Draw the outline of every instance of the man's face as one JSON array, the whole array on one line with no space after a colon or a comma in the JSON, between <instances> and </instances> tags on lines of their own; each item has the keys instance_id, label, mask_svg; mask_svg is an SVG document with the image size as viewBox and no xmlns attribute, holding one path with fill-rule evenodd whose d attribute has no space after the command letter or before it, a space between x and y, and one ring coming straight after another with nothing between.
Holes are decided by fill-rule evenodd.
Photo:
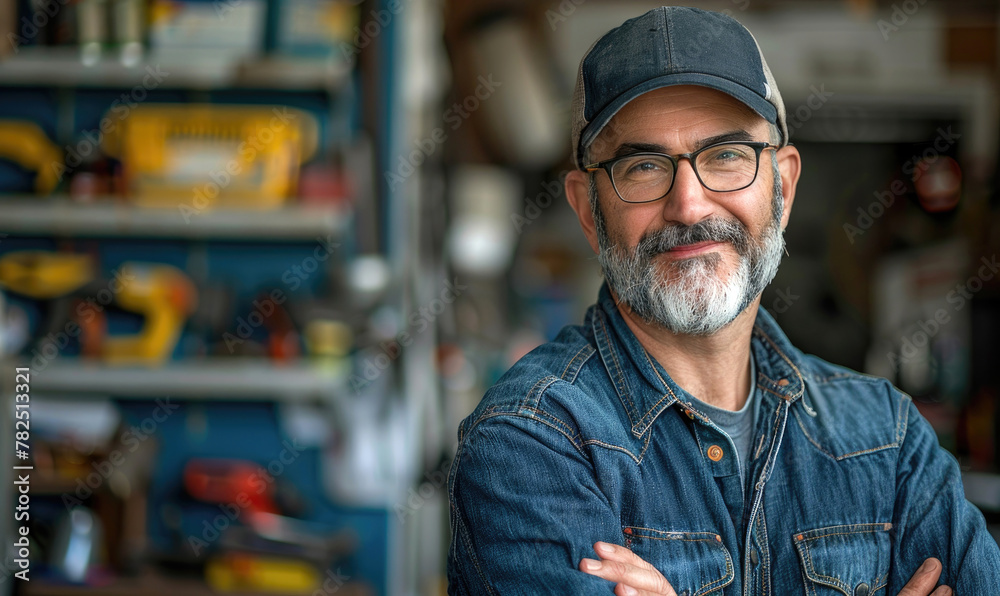
<instances>
[{"instance_id":1,"label":"man's face","mask_svg":"<svg viewBox=\"0 0 1000 596\"><path fill-rule=\"evenodd\" d=\"M769 150L762 153L757 178L749 188L732 192L712 192L700 184L688 160L681 159L670 194L656 202L630 205L620 200L605 173L595 172L590 189L601 264L611 289L641 318L677 333L708 336L729 324L752 303L775 275L783 249L781 179L776 173ZM619 112L591 147L590 156L594 162L638 151L654 151L670 154L690 152L720 140L770 141L768 123L727 94L701 87L680 86L654 90L633 100Z\"/></svg>"}]
</instances>

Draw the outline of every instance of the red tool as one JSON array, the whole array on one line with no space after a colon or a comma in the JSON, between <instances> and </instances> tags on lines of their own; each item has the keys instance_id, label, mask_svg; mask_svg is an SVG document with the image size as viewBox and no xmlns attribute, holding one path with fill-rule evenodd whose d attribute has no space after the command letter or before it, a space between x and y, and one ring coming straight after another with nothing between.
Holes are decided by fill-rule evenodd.
<instances>
[{"instance_id":1,"label":"red tool","mask_svg":"<svg viewBox=\"0 0 1000 596\"><path fill-rule=\"evenodd\" d=\"M234 505L241 507L248 515L247 521L251 523L256 514L275 514L279 511L274 499L274 479L265 469L255 463L243 460L223 459L194 459L187 463L184 470L183 479L185 488L190 495L204 502Z\"/></svg>"}]
</instances>

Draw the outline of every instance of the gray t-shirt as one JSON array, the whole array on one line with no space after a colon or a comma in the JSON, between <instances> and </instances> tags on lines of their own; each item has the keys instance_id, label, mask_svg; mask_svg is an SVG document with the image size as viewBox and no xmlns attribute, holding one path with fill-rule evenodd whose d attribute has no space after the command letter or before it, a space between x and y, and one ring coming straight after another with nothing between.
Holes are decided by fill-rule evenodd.
<instances>
[{"instance_id":1,"label":"gray t-shirt","mask_svg":"<svg viewBox=\"0 0 1000 596\"><path fill-rule=\"evenodd\" d=\"M713 406L695 398L698 408L726 433L730 436L734 443L739 457L741 481L745 483L746 474L754 431L759 409L759 400L755 399L756 393L756 375L754 358L751 351L750 360L750 390L744 406L738 411L733 411Z\"/></svg>"}]
</instances>

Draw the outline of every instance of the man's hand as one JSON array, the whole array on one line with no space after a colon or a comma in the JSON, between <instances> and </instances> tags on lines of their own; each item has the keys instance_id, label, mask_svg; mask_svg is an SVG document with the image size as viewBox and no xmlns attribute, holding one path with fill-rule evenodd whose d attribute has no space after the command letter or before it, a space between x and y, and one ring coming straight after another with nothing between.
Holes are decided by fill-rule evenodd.
<instances>
[{"instance_id":1,"label":"man's hand","mask_svg":"<svg viewBox=\"0 0 1000 596\"><path fill-rule=\"evenodd\" d=\"M953 592L948 586L943 585L934 590L942 570L941 562L934 558L928 558L923 564L914 574L906 585L900 592L898 596L952 596Z\"/></svg>"},{"instance_id":2,"label":"man's hand","mask_svg":"<svg viewBox=\"0 0 1000 596\"><path fill-rule=\"evenodd\" d=\"M617 583L615 590L617 596L676 596L676 592L658 570L626 548L602 542L596 542L594 548L601 560L582 559L578 568L582 571ZM935 558L928 558L914 574L897 596L952 596L953 592L950 587L943 585L935 588L942 570L940 562Z\"/></svg>"},{"instance_id":3,"label":"man's hand","mask_svg":"<svg viewBox=\"0 0 1000 596\"><path fill-rule=\"evenodd\" d=\"M578 568L582 571L617 583L614 593L618 596L677 596L673 588L657 569L636 555L627 548L598 541L593 547L601 560L583 558Z\"/></svg>"}]
</instances>

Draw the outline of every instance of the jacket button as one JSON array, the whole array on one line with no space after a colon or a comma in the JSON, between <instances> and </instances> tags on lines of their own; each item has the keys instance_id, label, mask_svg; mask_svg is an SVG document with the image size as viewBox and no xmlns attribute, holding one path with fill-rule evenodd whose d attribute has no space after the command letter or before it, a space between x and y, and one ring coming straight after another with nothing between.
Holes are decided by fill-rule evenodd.
<instances>
[{"instance_id":1,"label":"jacket button","mask_svg":"<svg viewBox=\"0 0 1000 596\"><path fill-rule=\"evenodd\" d=\"M855 588L854 592L854 596L868 596L870 592L870 586L866 583L862 582Z\"/></svg>"},{"instance_id":2,"label":"jacket button","mask_svg":"<svg viewBox=\"0 0 1000 596\"><path fill-rule=\"evenodd\" d=\"M755 566L759 563L759 558L756 550L755 549L751 549L750 555L750 559L751 565Z\"/></svg>"},{"instance_id":3,"label":"jacket button","mask_svg":"<svg viewBox=\"0 0 1000 596\"><path fill-rule=\"evenodd\" d=\"M777 382L778 386L784 387L790 385L790 381L786 378L782 378L784 379L781 379Z\"/></svg>"},{"instance_id":4,"label":"jacket button","mask_svg":"<svg viewBox=\"0 0 1000 596\"><path fill-rule=\"evenodd\" d=\"M717 445L713 445L708 448L707 453L708 456L712 461L717 462L721 460L723 456L723 452L722 448Z\"/></svg>"}]
</instances>

